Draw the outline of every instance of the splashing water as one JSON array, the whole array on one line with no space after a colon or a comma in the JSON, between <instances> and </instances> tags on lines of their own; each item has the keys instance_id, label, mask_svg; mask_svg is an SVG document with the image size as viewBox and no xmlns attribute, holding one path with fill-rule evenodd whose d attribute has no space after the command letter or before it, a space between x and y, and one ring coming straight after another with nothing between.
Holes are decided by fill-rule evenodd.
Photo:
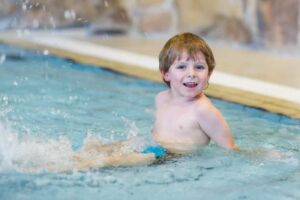
<instances>
[{"instance_id":1,"label":"splashing water","mask_svg":"<svg viewBox=\"0 0 300 200\"><path fill-rule=\"evenodd\" d=\"M104 165L102 160L104 156L101 151L94 152L93 150L89 150L90 147L94 145L103 145L101 139L95 135L91 134L87 134L87 135L80 150L76 151L73 150L70 140L65 137L61 137L57 140L51 139L40 138L28 135L20 137L5 123L0 123L0 172L10 171L25 172L29 172L50 171L54 172L67 171L74 171L83 164L77 162L73 159L78 155L85 161L89 161L96 160L95 166L100 167ZM145 145L145 141L141 138L136 137L137 135L137 128L134 123L125 118L124 119L129 126L134 126L129 132L127 143L121 147L121 153L127 153L135 151L140 151Z\"/></svg>"},{"instance_id":2,"label":"splashing water","mask_svg":"<svg viewBox=\"0 0 300 200\"><path fill-rule=\"evenodd\" d=\"M12 132L9 128L0 123L0 171L8 170L13 168L12 158L14 155L16 151L16 144L18 139L16 134Z\"/></svg>"},{"instance_id":3,"label":"splashing water","mask_svg":"<svg viewBox=\"0 0 300 200\"><path fill-rule=\"evenodd\" d=\"M6 59L6 55L5 54L1 54L0 59L0 64L3 64L4 63Z\"/></svg>"},{"instance_id":4,"label":"splashing water","mask_svg":"<svg viewBox=\"0 0 300 200\"><path fill-rule=\"evenodd\" d=\"M7 171L32 172L50 169L53 171L58 171L64 169L71 168L72 162L71 158L74 153L71 147L70 141L67 139L62 137L57 140L50 139L46 140L31 136L26 136L21 138L7 125L0 123L0 172Z\"/></svg>"}]
</instances>

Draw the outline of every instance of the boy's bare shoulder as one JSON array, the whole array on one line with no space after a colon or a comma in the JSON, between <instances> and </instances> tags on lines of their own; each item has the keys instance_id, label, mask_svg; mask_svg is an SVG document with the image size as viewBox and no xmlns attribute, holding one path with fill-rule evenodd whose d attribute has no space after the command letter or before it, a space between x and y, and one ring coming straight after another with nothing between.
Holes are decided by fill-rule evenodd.
<instances>
[{"instance_id":1,"label":"boy's bare shoulder","mask_svg":"<svg viewBox=\"0 0 300 200\"><path fill-rule=\"evenodd\" d=\"M169 90L165 90L160 92L156 95L155 99L155 103L158 104L165 102L169 97Z\"/></svg>"},{"instance_id":2,"label":"boy's bare shoulder","mask_svg":"<svg viewBox=\"0 0 300 200\"><path fill-rule=\"evenodd\" d=\"M220 112L213 104L209 98L207 96L203 95L203 97L197 102L197 106L196 110L199 116L204 117L211 117L221 114L218 112Z\"/></svg>"}]
</instances>

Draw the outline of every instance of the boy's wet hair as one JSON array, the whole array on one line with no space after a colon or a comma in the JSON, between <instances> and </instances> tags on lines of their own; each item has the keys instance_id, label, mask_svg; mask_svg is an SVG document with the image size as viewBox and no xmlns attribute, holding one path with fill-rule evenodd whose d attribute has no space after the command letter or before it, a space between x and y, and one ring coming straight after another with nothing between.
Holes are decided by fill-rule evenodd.
<instances>
[{"instance_id":1,"label":"boy's wet hair","mask_svg":"<svg viewBox=\"0 0 300 200\"><path fill-rule=\"evenodd\" d=\"M194 34L190 33L183 33L176 35L169 39L164 46L159 55L159 67L160 71L164 73L168 72L168 71L170 67L177 58L180 59L183 53L184 52L188 52L187 53L190 57L190 58L195 60L196 57L199 52L203 53L204 56L208 65L209 70L209 74L212 72L215 66L215 62L213 54L211 49L205 41L200 37ZM165 83L169 85L169 82L168 82L164 80Z\"/></svg>"}]
</instances>

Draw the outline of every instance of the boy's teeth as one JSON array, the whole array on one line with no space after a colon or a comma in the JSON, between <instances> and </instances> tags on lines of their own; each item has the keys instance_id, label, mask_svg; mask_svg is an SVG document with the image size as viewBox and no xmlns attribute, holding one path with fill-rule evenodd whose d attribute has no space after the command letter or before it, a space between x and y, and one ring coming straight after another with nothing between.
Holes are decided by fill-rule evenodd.
<instances>
[{"instance_id":1,"label":"boy's teeth","mask_svg":"<svg viewBox=\"0 0 300 200\"><path fill-rule=\"evenodd\" d=\"M185 86L190 88L198 86L197 85L197 83L184 83Z\"/></svg>"}]
</instances>

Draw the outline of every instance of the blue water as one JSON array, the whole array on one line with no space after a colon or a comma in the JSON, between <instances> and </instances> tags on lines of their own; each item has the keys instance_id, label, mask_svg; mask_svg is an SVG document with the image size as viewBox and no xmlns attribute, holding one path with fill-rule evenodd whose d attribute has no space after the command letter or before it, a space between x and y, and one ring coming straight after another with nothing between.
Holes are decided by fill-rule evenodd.
<instances>
[{"instance_id":1,"label":"blue water","mask_svg":"<svg viewBox=\"0 0 300 200\"><path fill-rule=\"evenodd\" d=\"M153 100L156 93L166 88L163 84L154 83L125 76L103 69L85 65L80 65L64 59L45 55L41 52L32 52L0 45L0 199L129 199L256 199L300 199L300 164L300 124L298 120L237 104L215 99L212 100L222 112L230 125L236 141L245 152L239 153L223 150L212 143L197 154L171 160L158 165L115 168L105 168L81 172L53 173L40 169L32 173L27 167L40 167L40 163L50 160L59 164L66 164L66 156L81 147L87 135L95 135L106 143L126 139L133 136L141 138L145 141L151 141L151 129L153 121L154 104Z\"/></svg>"}]
</instances>

